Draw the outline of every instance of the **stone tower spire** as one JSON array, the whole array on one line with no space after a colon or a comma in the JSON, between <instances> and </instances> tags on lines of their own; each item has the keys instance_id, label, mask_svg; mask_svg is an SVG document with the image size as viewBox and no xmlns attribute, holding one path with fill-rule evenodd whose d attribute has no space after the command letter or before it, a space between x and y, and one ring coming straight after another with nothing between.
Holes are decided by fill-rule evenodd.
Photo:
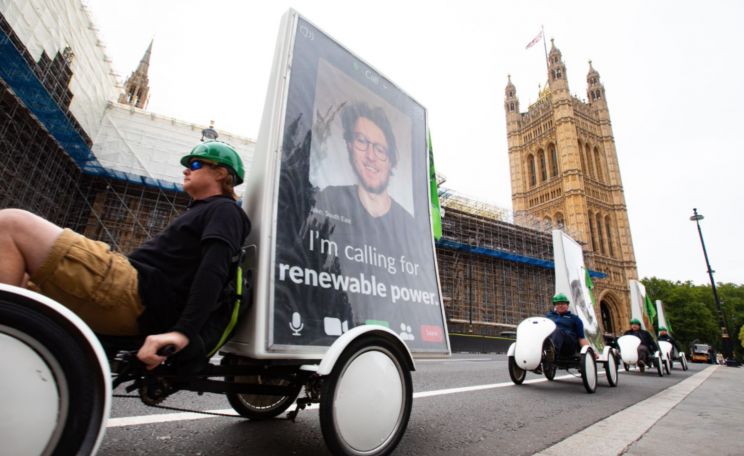
<instances>
[{"instance_id":1,"label":"stone tower spire","mask_svg":"<svg viewBox=\"0 0 744 456\"><path fill-rule=\"evenodd\" d=\"M560 50L555 47L553 38L551 38L551 48L548 55L549 63L549 71L548 78L550 82L551 92L555 92L564 89L568 94L568 86L565 63L562 60L562 55Z\"/></svg>"},{"instance_id":2,"label":"stone tower spire","mask_svg":"<svg viewBox=\"0 0 744 456\"><path fill-rule=\"evenodd\" d=\"M149 65L152 47L154 40L152 40L138 66L137 70L132 73L125 83L124 87L125 91L119 98L119 103L130 105L141 109L145 109L147 104L149 92L149 82L148 75Z\"/></svg>"},{"instance_id":3,"label":"stone tower spire","mask_svg":"<svg viewBox=\"0 0 744 456\"><path fill-rule=\"evenodd\" d=\"M600 81L600 76L598 72L593 68L591 60L589 60L590 69L587 78L587 100L591 103L595 103L599 101L605 102L605 92L603 84Z\"/></svg>"}]
</instances>

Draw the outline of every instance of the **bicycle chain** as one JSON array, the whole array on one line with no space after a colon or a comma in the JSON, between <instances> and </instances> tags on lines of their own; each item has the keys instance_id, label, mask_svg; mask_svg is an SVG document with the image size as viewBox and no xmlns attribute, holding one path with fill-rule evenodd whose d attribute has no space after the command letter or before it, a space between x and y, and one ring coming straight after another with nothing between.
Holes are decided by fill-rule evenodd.
<instances>
[{"instance_id":1,"label":"bicycle chain","mask_svg":"<svg viewBox=\"0 0 744 456\"><path fill-rule=\"evenodd\" d=\"M244 417L239 415L225 414L212 412L200 411L159 405L147 405L150 407L163 409L175 411L195 413L214 416L227 417L232 418L247 419ZM113 397L118 398L126 398L141 399L140 396L128 395L114 394ZM279 420L289 420L289 418L273 418Z\"/></svg>"}]
</instances>

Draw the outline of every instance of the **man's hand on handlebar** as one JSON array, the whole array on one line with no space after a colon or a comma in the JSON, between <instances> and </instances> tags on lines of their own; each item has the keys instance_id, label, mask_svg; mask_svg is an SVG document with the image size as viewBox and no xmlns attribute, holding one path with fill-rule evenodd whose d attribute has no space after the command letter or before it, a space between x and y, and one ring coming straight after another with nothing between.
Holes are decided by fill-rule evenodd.
<instances>
[{"instance_id":1,"label":"man's hand on handlebar","mask_svg":"<svg viewBox=\"0 0 744 456\"><path fill-rule=\"evenodd\" d=\"M189 339L183 334L179 332L172 332L168 333L148 336L143 345L138 351L137 358L147 366L147 370L152 370L166 360L166 356L161 356L157 353L160 349L169 345L173 345L176 349L174 353L179 351L188 345Z\"/></svg>"}]
</instances>

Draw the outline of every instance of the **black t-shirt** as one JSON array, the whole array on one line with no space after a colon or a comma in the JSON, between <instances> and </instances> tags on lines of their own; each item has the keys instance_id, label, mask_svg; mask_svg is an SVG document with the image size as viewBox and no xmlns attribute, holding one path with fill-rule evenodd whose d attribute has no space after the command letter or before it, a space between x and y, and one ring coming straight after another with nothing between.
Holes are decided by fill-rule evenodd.
<instances>
[{"instance_id":1,"label":"black t-shirt","mask_svg":"<svg viewBox=\"0 0 744 456\"><path fill-rule=\"evenodd\" d=\"M129 261L138 272L139 295L146 309L138 320L141 332L145 334L155 334L173 331L181 331L191 339L201 328L216 304L216 300L227 279L227 267L231 257L237 254L250 231L250 222L246 214L230 196L218 195L202 200L195 200L178 218L159 234L129 255ZM203 262L208 257L212 264L215 260L214 252L226 262L215 269L220 270L216 275L213 268ZM211 302L198 302L208 295ZM196 293L204 290L208 293Z\"/></svg>"}]
</instances>

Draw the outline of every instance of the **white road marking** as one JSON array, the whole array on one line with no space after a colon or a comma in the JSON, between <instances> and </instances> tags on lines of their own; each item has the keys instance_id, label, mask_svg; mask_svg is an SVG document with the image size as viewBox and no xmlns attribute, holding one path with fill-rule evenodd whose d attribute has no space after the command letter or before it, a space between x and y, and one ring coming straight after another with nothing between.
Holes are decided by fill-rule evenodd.
<instances>
[{"instance_id":1,"label":"white road marking","mask_svg":"<svg viewBox=\"0 0 744 456\"><path fill-rule=\"evenodd\" d=\"M475 358L473 359L451 359L447 360L433 359L425 359L415 360L416 364L421 363L437 362L442 363L460 362L467 361L492 361L492 359L488 358Z\"/></svg>"}]
</instances>

